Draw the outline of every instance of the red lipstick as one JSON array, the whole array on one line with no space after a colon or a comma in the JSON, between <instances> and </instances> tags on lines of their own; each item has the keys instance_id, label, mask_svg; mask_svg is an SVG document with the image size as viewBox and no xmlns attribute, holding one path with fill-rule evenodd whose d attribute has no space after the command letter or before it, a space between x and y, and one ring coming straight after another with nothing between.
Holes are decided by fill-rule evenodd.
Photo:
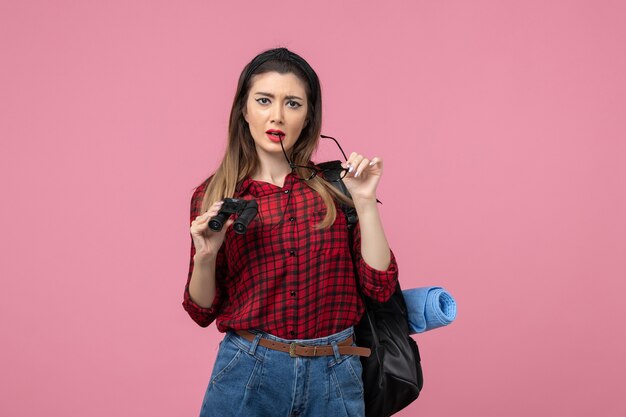
<instances>
[{"instance_id":1,"label":"red lipstick","mask_svg":"<svg viewBox=\"0 0 626 417\"><path fill-rule=\"evenodd\" d=\"M266 132L266 136L272 141L277 143L281 141L285 137L285 133L280 130L275 129L271 129L267 131Z\"/></svg>"}]
</instances>

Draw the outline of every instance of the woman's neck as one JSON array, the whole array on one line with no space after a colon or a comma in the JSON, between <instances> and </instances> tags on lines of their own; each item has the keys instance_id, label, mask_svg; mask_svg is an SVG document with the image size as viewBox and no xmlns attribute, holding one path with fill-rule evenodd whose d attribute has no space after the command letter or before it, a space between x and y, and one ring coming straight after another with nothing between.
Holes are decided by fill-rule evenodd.
<instances>
[{"instance_id":1,"label":"woman's neck","mask_svg":"<svg viewBox=\"0 0 626 417\"><path fill-rule=\"evenodd\" d=\"M283 158L276 161L263 161L261 158L259 166L256 171L251 176L252 179L266 182L282 187L286 176L292 171L287 161Z\"/></svg>"}]
</instances>

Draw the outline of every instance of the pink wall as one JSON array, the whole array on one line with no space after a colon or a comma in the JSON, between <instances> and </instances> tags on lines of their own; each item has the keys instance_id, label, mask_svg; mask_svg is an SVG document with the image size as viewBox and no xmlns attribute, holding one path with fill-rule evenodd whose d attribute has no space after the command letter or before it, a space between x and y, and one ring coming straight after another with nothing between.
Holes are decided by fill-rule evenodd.
<instances>
[{"instance_id":1,"label":"pink wall","mask_svg":"<svg viewBox=\"0 0 626 417\"><path fill-rule=\"evenodd\" d=\"M0 313L0 416L196 416L221 336L213 326L203 330L190 320L180 305L189 255L188 212L192 188L212 170L223 149L228 112L239 71L252 56L266 48L284 45L305 56L321 76L325 103L324 133L338 136L347 149L384 157L386 170L380 190L387 233L398 258L404 287L440 284L455 294L459 305L459 319L449 327L419 336L426 381L422 397L399 416L624 416L625 335L626 245L625 5L620 1L383 1L249 2L167 1L22 1L0 3L0 112L2 211Z\"/></svg>"}]
</instances>

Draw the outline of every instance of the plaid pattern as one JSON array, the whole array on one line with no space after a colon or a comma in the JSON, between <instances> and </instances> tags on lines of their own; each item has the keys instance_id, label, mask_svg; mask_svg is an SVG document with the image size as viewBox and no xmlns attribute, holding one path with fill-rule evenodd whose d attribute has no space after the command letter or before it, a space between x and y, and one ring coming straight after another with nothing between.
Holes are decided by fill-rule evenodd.
<instances>
[{"instance_id":1,"label":"plaid pattern","mask_svg":"<svg viewBox=\"0 0 626 417\"><path fill-rule=\"evenodd\" d=\"M357 323L365 309L357 292L353 265L348 244L353 244L361 289L368 297L385 302L394 292L398 274L396 261L392 251L390 265L386 271L375 270L363 261L360 251L360 233L358 224L354 231L354 241L350 243L345 217L340 208L334 225L328 229L314 229L315 225L323 219L326 209L320 196L292 174L288 174L282 188L272 184L247 178L239 185L236 197L257 199L260 214L250 223L244 235L236 234L230 227L217 257L216 276L216 296L211 308L202 308L192 301L189 294L189 283L192 275L195 250L192 242L188 277L184 292L183 306L193 320L204 328L216 319L218 331L259 329L285 339L307 339L324 337L338 332ZM199 214L202 198L208 181L195 190L191 199L190 223Z\"/></svg>"}]
</instances>

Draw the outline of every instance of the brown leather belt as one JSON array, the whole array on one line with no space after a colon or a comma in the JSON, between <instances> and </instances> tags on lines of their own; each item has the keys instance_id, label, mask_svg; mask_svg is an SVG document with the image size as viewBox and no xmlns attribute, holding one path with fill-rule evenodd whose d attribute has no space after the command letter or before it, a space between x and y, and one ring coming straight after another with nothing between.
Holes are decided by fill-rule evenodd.
<instances>
[{"instance_id":1,"label":"brown leather belt","mask_svg":"<svg viewBox=\"0 0 626 417\"><path fill-rule=\"evenodd\" d=\"M264 338L259 339L259 345L270 349L289 353L291 357L295 357L302 356L306 357L323 356L330 356L334 355L333 347L329 345L316 346L299 344L294 342L288 344ZM369 357L372 351L368 348L355 346L351 346L353 342L353 338L351 335L349 338L337 343L339 353L343 355L356 355ZM256 335L247 331L236 331L239 335L250 342L254 341Z\"/></svg>"}]
</instances>

